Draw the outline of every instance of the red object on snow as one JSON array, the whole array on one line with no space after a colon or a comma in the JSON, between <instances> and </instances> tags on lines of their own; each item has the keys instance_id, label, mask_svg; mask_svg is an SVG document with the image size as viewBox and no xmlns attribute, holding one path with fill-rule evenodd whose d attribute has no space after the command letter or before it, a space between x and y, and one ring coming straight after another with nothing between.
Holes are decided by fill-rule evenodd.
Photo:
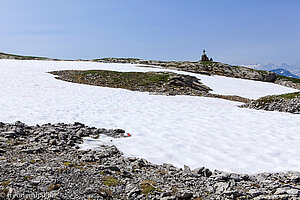
<instances>
[{"instance_id":1,"label":"red object on snow","mask_svg":"<svg viewBox=\"0 0 300 200\"><path fill-rule=\"evenodd\" d=\"M132 135L129 133L127 133L127 136L130 137Z\"/></svg>"}]
</instances>

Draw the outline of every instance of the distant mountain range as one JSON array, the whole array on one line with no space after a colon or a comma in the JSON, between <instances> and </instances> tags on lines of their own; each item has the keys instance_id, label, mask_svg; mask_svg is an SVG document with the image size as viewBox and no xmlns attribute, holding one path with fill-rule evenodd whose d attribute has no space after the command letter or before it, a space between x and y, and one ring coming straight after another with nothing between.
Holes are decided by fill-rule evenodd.
<instances>
[{"instance_id":1,"label":"distant mountain range","mask_svg":"<svg viewBox=\"0 0 300 200\"><path fill-rule=\"evenodd\" d=\"M274 72L279 75L286 76L286 77L299 78L297 75L293 74L289 71L285 69L276 69L272 70L269 70L273 72Z\"/></svg>"},{"instance_id":2,"label":"distant mountain range","mask_svg":"<svg viewBox=\"0 0 300 200\"><path fill-rule=\"evenodd\" d=\"M272 71L279 75L287 76L288 77L299 78L300 76L300 66L292 65L285 63L281 63L283 64L278 65L271 63L267 64L258 63L254 64L248 65L243 65L243 66L255 69L260 70Z\"/></svg>"}]
</instances>

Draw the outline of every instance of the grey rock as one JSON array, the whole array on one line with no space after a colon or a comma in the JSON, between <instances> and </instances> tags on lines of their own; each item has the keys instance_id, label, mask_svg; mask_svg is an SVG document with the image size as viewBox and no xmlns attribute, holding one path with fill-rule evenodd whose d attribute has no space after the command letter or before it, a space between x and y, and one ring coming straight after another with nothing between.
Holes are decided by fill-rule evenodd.
<instances>
[{"instance_id":1,"label":"grey rock","mask_svg":"<svg viewBox=\"0 0 300 200\"><path fill-rule=\"evenodd\" d=\"M191 174L192 172L189 166L184 165L184 173L187 174Z\"/></svg>"},{"instance_id":2,"label":"grey rock","mask_svg":"<svg viewBox=\"0 0 300 200\"><path fill-rule=\"evenodd\" d=\"M7 150L1 149L0 150L0 154L7 152L5 151Z\"/></svg>"},{"instance_id":3,"label":"grey rock","mask_svg":"<svg viewBox=\"0 0 300 200\"><path fill-rule=\"evenodd\" d=\"M8 132L3 132L0 134L5 136L4 137L8 138L12 138L17 136L17 134L13 131L6 131Z\"/></svg>"},{"instance_id":4,"label":"grey rock","mask_svg":"<svg viewBox=\"0 0 300 200\"><path fill-rule=\"evenodd\" d=\"M292 189L294 188L287 190L286 193L290 195L297 196L300 194L300 193L299 189Z\"/></svg>"},{"instance_id":5,"label":"grey rock","mask_svg":"<svg viewBox=\"0 0 300 200\"><path fill-rule=\"evenodd\" d=\"M189 192L184 192L180 197L180 198L185 199L191 199L193 197L193 193Z\"/></svg>"}]
</instances>

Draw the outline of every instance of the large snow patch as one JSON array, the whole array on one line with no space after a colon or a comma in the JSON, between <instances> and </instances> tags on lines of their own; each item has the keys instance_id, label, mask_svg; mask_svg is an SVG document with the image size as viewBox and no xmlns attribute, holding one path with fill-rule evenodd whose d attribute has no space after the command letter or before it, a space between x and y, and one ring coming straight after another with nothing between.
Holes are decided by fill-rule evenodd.
<instances>
[{"instance_id":1,"label":"large snow patch","mask_svg":"<svg viewBox=\"0 0 300 200\"><path fill-rule=\"evenodd\" d=\"M122 128L131 133L133 137L122 139L117 139L112 142L127 156L133 156L142 157L156 163L168 162L180 167L185 164L194 168L202 166L214 169L236 172L254 173L267 171L272 172L279 171L300 170L300 116L287 113L272 112L243 109L236 107L239 103L218 99L199 97L181 96L163 96L118 89L83 85L56 80L48 71L68 69L102 69L124 71L147 71L160 69L143 68L127 64L107 64L88 62L29 61L0 60L0 121L9 123L19 120L29 124L63 122L67 123L77 121L93 126L107 128ZM210 77L201 75L196 75L216 93L238 95L245 97L254 98L268 94L277 94L297 91L292 89L273 84L214 76ZM110 143L110 138L102 138L102 141L92 141L97 143L106 142Z\"/></svg>"}]
</instances>

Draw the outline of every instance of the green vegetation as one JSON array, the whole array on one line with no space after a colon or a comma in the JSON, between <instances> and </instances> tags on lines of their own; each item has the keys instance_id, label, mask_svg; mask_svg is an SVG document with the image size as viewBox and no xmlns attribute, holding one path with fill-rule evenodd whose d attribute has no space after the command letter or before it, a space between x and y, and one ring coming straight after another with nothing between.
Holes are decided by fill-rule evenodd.
<instances>
[{"instance_id":1,"label":"green vegetation","mask_svg":"<svg viewBox=\"0 0 300 200\"><path fill-rule=\"evenodd\" d=\"M104 176L103 179L103 184L110 187L112 186L114 187L118 185L119 184L121 183L114 177L112 176Z\"/></svg>"},{"instance_id":2,"label":"green vegetation","mask_svg":"<svg viewBox=\"0 0 300 200\"><path fill-rule=\"evenodd\" d=\"M37 161L33 159L29 161L31 164L35 164Z\"/></svg>"},{"instance_id":3,"label":"green vegetation","mask_svg":"<svg viewBox=\"0 0 300 200\"><path fill-rule=\"evenodd\" d=\"M71 167L75 165L74 164L70 162L63 162L63 165L67 167Z\"/></svg>"},{"instance_id":4,"label":"green vegetation","mask_svg":"<svg viewBox=\"0 0 300 200\"><path fill-rule=\"evenodd\" d=\"M262 103L269 103L278 101L282 99L286 99L288 100L296 98L300 98L300 92L297 92L293 93L288 93L280 95L271 95L263 97L262 97L255 101Z\"/></svg>"},{"instance_id":5,"label":"green vegetation","mask_svg":"<svg viewBox=\"0 0 300 200\"><path fill-rule=\"evenodd\" d=\"M148 195L154 192L155 191L161 192L161 190L157 189L159 188L154 187L157 183L155 181L149 180L145 180L140 184L140 188L142 189L142 194Z\"/></svg>"},{"instance_id":6,"label":"green vegetation","mask_svg":"<svg viewBox=\"0 0 300 200\"><path fill-rule=\"evenodd\" d=\"M293 93L288 93L280 95L278 95L276 96L280 98L289 99L300 98L300 92L295 92Z\"/></svg>"},{"instance_id":7,"label":"green vegetation","mask_svg":"<svg viewBox=\"0 0 300 200\"><path fill-rule=\"evenodd\" d=\"M203 65L210 65L218 62L206 61L201 61L199 62Z\"/></svg>"},{"instance_id":8,"label":"green vegetation","mask_svg":"<svg viewBox=\"0 0 300 200\"><path fill-rule=\"evenodd\" d=\"M59 75L58 79L64 80L66 79L69 81L84 84L95 85L107 87L120 88L132 90L141 90L141 88L153 88L150 91L154 90L157 86L161 87L163 84L168 82L171 73L163 72L124 72L101 70L85 70L87 71L79 70L65 70L63 71L55 71L50 73L55 75Z\"/></svg>"},{"instance_id":9,"label":"green vegetation","mask_svg":"<svg viewBox=\"0 0 300 200\"><path fill-rule=\"evenodd\" d=\"M12 181L8 180L7 181L3 181L1 184L1 186L5 186L3 187L10 185L8 184Z\"/></svg>"},{"instance_id":10,"label":"green vegetation","mask_svg":"<svg viewBox=\"0 0 300 200\"><path fill-rule=\"evenodd\" d=\"M270 72L263 70L254 70L262 74L268 74Z\"/></svg>"},{"instance_id":11,"label":"green vegetation","mask_svg":"<svg viewBox=\"0 0 300 200\"><path fill-rule=\"evenodd\" d=\"M101 175L105 175L105 172L104 171L100 171L99 174Z\"/></svg>"},{"instance_id":12,"label":"green vegetation","mask_svg":"<svg viewBox=\"0 0 300 200\"><path fill-rule=\"evenodd\" d=\"M103 79L108 80L108 79L112 80L115 84L119 83L124 84L132 84L144 86L150 85L156 83L163 82L167 82L170 75L166 73L156 73L150 72L146 73L142 72L119 72L115 71L97 70L90 70L86 71L83 71L83 75L89 76L87 75L101 76Z\"/></svg>"},{"instance_id":13,"label":"green vegetation","mask_svg":"<svg viewBox=\"0 0 300 200\"><path fill-rule=\"evenodd\" d=\"M26 175L25 177L24 175L24 181L27 181L33 179L33 177L31 176Z\"/></svg>"},{"instance_id":14,"label":"green vegetation","mask_svg":"<svg viewBox=\"0 0 300 200\"><path fill-rule=\"evenodd\" d=\"M300 79L299 78L295 78L283 76L281 75L277 75L278 78L283 80L290 81L294 83L300 83Z\"/></svg>"}]
</instances>

